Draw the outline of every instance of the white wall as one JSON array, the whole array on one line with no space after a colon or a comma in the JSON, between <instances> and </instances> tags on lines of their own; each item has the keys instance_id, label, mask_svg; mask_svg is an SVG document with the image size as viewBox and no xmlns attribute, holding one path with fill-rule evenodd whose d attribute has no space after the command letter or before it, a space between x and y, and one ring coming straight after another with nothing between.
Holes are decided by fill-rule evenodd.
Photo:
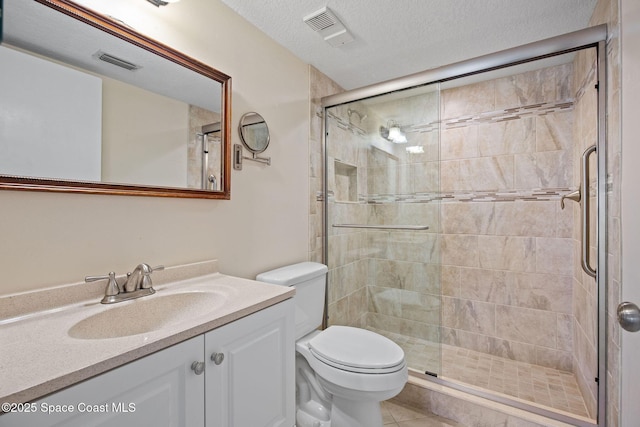
<instances>
[{"instance_id":1,"label":"white wall","mask_svg":"<svg viewBox=\"0 0 640 427\"><path fill-rule=\"evenodd\" d=\"M233 143L239 143L236 129L239 117L245 112L256 111L265 116L272 134L270 147L264 154L273 158L271 167L246 162L243 171L232 171L231 201L63 194L36 192L0 191L0 293L4 294L80 280L86 275L129 271L139 262L172 265L217 257L222 272L251 278L258 272L287 263L306 260L308 248L308 135L309 123L308 66L216 0L187 0L158 9L146 2L134 3L158 20L137 24L128 17L121 18L157 39L232 76ZM144 16L130 7L133 18Z\"/></svg>"},{"instance_id":2,"label":"white wall","mask_svg":"<svg viewBox=\"0 0 640 427\"><path fill-rule=\"evenodd\" d=\"M2 67L2 77L0 81L0 158L0 173L10 175L35 176L58 179L99 181L101 173L101 83L100 78L0 45L0 63Z\"/></svg>"}]
</instances>

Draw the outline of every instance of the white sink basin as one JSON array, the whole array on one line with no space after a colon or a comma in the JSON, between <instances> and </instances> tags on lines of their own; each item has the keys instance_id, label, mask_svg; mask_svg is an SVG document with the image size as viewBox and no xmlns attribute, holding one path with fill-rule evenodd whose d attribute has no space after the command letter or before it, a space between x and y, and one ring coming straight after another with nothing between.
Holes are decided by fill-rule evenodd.
<instances>
[{"instance_id":1,"label":"white sink basin","mask_svg":"<svg viewBox=\"0 0 640 427\"><path fill-rule=\"evenodd\" d=\"M107 309L84 319L78 322L69 329L68 333L70 337L80 339L99 339L116 338L152 332L172 324L179 323L211 312L222 306L226 299L222 293L194 291L151 296L115 304Z\"/></svg>"}]
</instances>

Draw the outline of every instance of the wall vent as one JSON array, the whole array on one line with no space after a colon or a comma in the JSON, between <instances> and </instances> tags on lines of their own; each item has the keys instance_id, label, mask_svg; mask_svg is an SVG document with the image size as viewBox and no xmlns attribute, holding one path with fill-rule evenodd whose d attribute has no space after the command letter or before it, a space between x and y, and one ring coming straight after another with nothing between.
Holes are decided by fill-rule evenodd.
<instances>
[{"instance_id":1,"label":"wall vent","mask_svg":"<svg viewBox=\"0 0 640 427\"><path fill-rule=\"evenodd\" d=\"M328 7L323 7L323 8L315 12L304 17L303 20L308 26L316 32L320 33L326 42L335 47L341 46L354 40L353 37L342 23Z\"/></svg>"},{"instance_id":2,"label":"wall vent","mask_svg":"<svg viewBox=\"0 0 640 427\"><path fill-rule=\"evenodd\" d=\"M102 51L98 51L92 56L95 58L108 63L112 64L130 71L134 71L138 69L143 68L142 67L131 62L122 59Z\"/></svg>"}]
</instances>

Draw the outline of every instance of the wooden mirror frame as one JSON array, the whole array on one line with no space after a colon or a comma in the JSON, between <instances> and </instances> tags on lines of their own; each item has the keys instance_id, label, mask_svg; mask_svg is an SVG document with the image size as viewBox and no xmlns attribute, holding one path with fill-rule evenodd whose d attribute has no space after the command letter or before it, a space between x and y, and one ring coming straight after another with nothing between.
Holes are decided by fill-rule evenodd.
<instances>
[{"instance_id":1,"label":"wooden mirror frame","mask_svg":"<svg viewBox=\"0 0 640 427\"><path fill-rule=\"evenodd\" d=\"M221 105L223 186L219 191L213 191L198 189L166 187L157 187L108 183L58 180L29 177L0 176L0 189L9 190L16 190L121 195L211 199L230 200L231 150L231 77L172 48L139 33L90 9L77 4L70 0L34 0L80 21L164 58L214 80L221 84Z\"/></svg>"}]
</instances>

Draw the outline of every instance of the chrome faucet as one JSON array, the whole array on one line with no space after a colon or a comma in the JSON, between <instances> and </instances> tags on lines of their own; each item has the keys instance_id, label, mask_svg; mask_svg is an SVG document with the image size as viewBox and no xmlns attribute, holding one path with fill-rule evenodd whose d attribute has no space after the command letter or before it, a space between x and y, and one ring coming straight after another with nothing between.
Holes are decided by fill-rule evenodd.
<instances>
[{"instance_id":1,"label":"chrome faucet","mask_svg":"<svg viewBox=\"0 0 640 427\"><path fill-rule=\"evenodd\" d=\"M151 267L145 263L140 263L131 273L127 273L126 279L123 284L119 284L115 276L115 272L111 272L105 276L89 276L85 277L85 282L89 282L106 279L109 280L105 289L105 295L101 301L104 304L110 304L154 294L155 292L152 286L151 273L158 270L163 270L164 266Z\"/></svg>"}]
</instances>

